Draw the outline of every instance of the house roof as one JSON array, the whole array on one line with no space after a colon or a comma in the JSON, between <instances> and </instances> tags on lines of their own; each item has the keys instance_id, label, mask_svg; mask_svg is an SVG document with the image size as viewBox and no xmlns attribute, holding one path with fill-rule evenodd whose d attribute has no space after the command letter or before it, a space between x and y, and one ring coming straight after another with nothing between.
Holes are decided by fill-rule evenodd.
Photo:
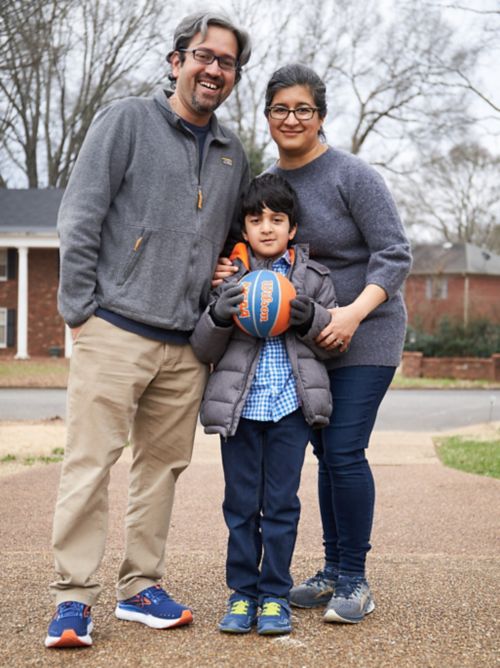
<instances>
[{"instance_id":1,"label":"house roof","mask_svg":"<svg viewBox=\"0 0 500 668\"><path fill-rule=\"evenodd\" d=\"M57 215L64 189L60 188L36 189L0 189L0 233L16 234L39 233L44 234L48 233L55 234Z\"/></svg>"},{"instance_id":2,"label":"house roof","mask_svg":"<svg viewBox=\"0 0 500 668\"><path fill-rule=\"evenodd\" d=\"M500 275L500 256L488 250L482 249L470 243L445 243L441 244L415 244L412 249L413 257L413 263L411 274L453 274L468 275L472 274L489 275Z\"/></svg>"}]
</instances>

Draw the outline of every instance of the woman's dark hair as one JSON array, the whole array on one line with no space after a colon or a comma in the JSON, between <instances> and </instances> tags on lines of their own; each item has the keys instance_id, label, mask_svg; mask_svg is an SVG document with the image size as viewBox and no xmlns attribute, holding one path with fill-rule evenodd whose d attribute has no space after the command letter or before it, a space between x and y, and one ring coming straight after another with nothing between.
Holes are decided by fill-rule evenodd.
<instances>
[{"instance_id":1,"label":"woman's dark hair","mask_svg":"<svg viewBox=\"0 0 500 668\"><path fill-rule=\"evenodd\" d=\"M265 116L269 116L269 108L272 104L275 94L280 90L296 86L304 86L308 88L314 101L314 105L318 108L318 114L321 119L325 119L327 112L326 91L326 87L323 81L315 71L309 67L298 63L283 66L273 73L267 85L265 96ZM322 127L318 133L323 139L325 136Z\"/></svg>"},{"instance_id":2,"label":"woman's dark hair","mask_svg":"<svg viewBox=\"0 0 500 668\"><path fill-rule=\"evenodd\" d=\"M271 173L267 173L253 179L248 188L242 197L241 206L241 227L244 228L244 220L246 215L261 214L265 207L275 212L285 213L288 216L291 230L297 225L298 202L296 194L294 190L286 180L280 176Z\"/></svg>"}]
</instances>

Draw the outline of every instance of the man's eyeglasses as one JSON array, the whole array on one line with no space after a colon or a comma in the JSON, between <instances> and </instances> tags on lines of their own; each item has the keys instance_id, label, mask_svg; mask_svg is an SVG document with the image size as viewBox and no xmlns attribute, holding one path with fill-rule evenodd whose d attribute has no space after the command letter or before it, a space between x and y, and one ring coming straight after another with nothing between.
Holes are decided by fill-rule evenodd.
<instances>
[{"instance_id":1,"label":"man's eyeglasses","mask_svg":"<svg viewBox=\"0 0 500 668\"><path fill-rule=\"evenodd\" d=\"M212 64L216 60L221 69L227 71L235 71L238 67L238 61L234 58L230 56L217 56L211 51L203 48L193 49L181 48L177 51L187 53L191 53L195 61L208 65Z\"/></svg>"},{"instance_id":2,"label":"man's eyeglasses","mask_svg":"<svg viewBox=\"0 0 500 668\"><path fill-rule=\"evenodd\" d=\"M286 120L291 112L298 121L306 121L311 120L318 109L317 107L301 106L295 109L288 108L284 106L277 105L275 106L267 107L270 117L275 120Z\"/></svg>"}]
</instances>

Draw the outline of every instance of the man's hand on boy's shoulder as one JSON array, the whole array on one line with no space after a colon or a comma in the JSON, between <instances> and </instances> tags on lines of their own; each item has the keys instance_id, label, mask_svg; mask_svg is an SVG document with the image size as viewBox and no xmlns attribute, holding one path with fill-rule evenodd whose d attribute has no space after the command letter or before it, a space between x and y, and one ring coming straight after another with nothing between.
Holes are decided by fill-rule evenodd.
<instances>
[{"instance_id":1,"label":"man's hand on boy's shoulder","mask_svg":"<svg viewBox=\"0 0 500 668\"><path fill-rule=\"evenodd\" d=\"M211 285L212 289L222 284L224 279L228 278L238 271L238 267L232 263L230 259L226 257L220 257L216 266Z\"/></svg>"}]
</instances>

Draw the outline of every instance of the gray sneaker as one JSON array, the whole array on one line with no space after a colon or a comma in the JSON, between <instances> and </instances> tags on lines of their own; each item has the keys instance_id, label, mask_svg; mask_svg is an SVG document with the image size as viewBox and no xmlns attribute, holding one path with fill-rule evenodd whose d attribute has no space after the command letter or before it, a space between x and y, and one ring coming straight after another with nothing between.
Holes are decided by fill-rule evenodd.
<instances>
[{"instance_id":1,"label":"gray sneaker","mask_svg":"<svg viewBox=\"0 0 500 668\"><path fill-rule=\"evenodd\" d=\"M353 623L357 623L363 620L365 615L371 613L375 608L375 604L372 597L369 585L364 577L354 576L349 576L340 574L337 580L334 594L328 604L323 618L325 622Z\"/></svg>"},{"instance_id":2,"label":"gray sneaker","mask_svg":"<svg viewBox=\"0 0 500 668\"><path fill-rule=\"evenodd\" d=\"M335 582L338 575L335 569L325 569L317 572L314 576L307 579L290 590L289 599L291 605L300 608L311 608L325 605L331 598L335 590Z\"/></svg>"}]
</instances>

